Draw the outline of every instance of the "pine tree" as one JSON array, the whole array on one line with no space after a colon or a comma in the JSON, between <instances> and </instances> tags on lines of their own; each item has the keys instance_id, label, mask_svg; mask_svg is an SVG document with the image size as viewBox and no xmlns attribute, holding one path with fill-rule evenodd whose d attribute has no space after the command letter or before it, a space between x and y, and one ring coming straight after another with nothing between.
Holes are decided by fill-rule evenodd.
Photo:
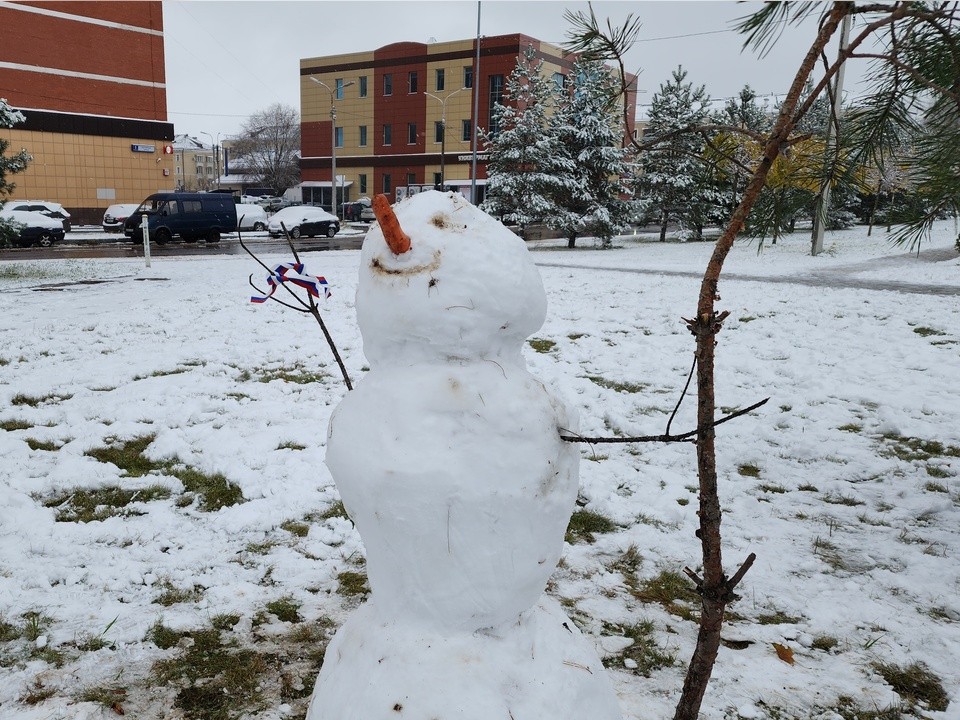
<instances>
[{"instance_id":1,"label":"pine tree","mask_svg":"<svg viewBox=\"0 0 960 720\"><path fill-rule=\"evenodd\" d=\"M686 80L687 74L681 67L673 71L671 80L661 85L652 99L648 125L644 134L645 141L677 134L641 155L641 163L644 173L639 182L644 194L658 214L661 229L660 240L665 240L667 226L670 221L678 222L683 230L701 227L706 208L719 201L714 188L703 181L706 175L703 156L705 145L701 135L679 132L686 128L706 123L709 116L709 99L702 85L696 88Z\"/></svg>"},{"instance_id":2,"label":"pine tree","mask_svg":"<svg viewBox=\"0 0 960 720\"><path fill-rule=\"evenodd\" d=\"M536 52L531 45L517 59L517 64L506 82L505 91L509 102L495 106L493 113L493 125L483 136L489 156L487 193L482 209L506 222L516 224L523 228L532 223L541 221L554 214L555 208L551 198L561 190L561 186L571 169L569 160L561 150L558 139L550 130L547 118L554 105L556 93L553 81L541 74L543 61L536 58Z\"/></svg>"},{"instance_id":3,"label":"pine tree","mask_svg":"<svg viewBox=\"0 0 960 720\"><path fill-rule=\"evenodd\" d=\"M0 207L1 209L5 198L15 189L15 184L7 180L7 175L21 172L25 169L32 158L25 149L21 149L17 154L8 156L7 153L10 143L6 138L0 137ZM10 108L5 99L0 98L0 128L12 128L15 124L25 122L23 114ZM0 217L0 247L9 245L19 234L15 224Z\"/></svg>"},{"instance_id":4,"label":"pine tree","mask_svg":"<svg viewBox=\"0 0 960 720\"><path fill-rule=\"evenodd\" d=\"M623 180L630 174L628 151L623 148L623 123L618 111L618 96L614 80L600 61L580 61L575 64L572 85L568 93L563 96L551 121L552 131L558 138L571 168L559 194L554 196L555 214L547 220L550 226L562 232L570 247L574 247L577 233L596 236L604 247L608 247L613 236L632 222L638 213L638 204L627 197L633 195Z\"/></svg>"}]
</instances>

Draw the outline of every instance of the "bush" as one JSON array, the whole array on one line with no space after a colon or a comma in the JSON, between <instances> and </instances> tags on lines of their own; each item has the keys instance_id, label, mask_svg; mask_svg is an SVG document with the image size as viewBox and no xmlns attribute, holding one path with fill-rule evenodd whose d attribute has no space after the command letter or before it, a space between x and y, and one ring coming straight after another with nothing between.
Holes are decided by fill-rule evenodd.
<instances>
[{"instance_id":1,"label":"bush","mask_svg":"<svg viewBox=\"0 0 960 720\"><path fill-rule=\"evenodd\" d=\"M0 218L0 248L12 247L19 237L20 231L20 224L4 218Z\"/></svg>"}]
</instances>

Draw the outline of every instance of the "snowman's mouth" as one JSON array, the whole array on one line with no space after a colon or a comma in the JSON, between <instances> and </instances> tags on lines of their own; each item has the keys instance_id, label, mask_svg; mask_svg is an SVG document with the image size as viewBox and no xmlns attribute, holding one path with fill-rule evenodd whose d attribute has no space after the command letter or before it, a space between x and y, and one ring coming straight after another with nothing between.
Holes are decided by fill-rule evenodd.
<instances>
[{"instance_id":1,"label":"snowman's mouth","mask_svg":"<svg viewBox=\"0 0 960 720\"><path fill-rule=\"evenodd\" d=\"M427 264L423 264L405 267L390 267L384 264L380 257L374 257L371 262L371 267L374 273L395 276L406 276L419 274L432 271L438 269L441 263L441 252L438 248L434 253L432 262Z\"/></svg>"}]
</instances>

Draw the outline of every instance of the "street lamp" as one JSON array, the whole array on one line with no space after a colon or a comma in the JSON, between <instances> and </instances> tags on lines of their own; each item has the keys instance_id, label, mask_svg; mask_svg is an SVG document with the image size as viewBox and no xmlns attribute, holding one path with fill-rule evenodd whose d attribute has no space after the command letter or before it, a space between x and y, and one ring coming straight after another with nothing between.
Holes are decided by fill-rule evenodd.
<instances>
[{"instance_id":1,"label":"street lamp","mask_svg":"<svg viewBox=\"0 0 960 720\"><path fill-rule=\"evenodd\" d=\"M208 136L211 140L215 156L215 168L217 176L217 189L220 190L220 180L221 176L220 165L220 141L221 133L218 132L216 136L216 141L214 145L214 137L209 133L201 130L200 133Z\"/></svg>"},{"instance_id":2,"label":"street lamp","mask_svg":"<svg viewBox=\"0 0 960 720\"><path fill-rule=\"evenodd\" d=\"M331 181L331 213L336 216L339 216L337 210L336 144L336 118L335 91L325 83L310 75L309 79L327 90L330 96L331 138L331 164L332 168ZM348 81L339 86L340 90L355 84L354 81Z\"/></svg>"},{"instance_id":3,"label":"street lamp","mask_svg":"<svg viewBox=\"0 0 960 720\"><path fill-rule=\"evenodd\" d=\"M445 146L446 124L446 102L451 98L458 93L468 89L469 88L461 88L453 91L444 98L438 96L428 92L424 91L425 95L441 102L441 173L441 188L445 183Z\"/></svg>"}]
</instances>

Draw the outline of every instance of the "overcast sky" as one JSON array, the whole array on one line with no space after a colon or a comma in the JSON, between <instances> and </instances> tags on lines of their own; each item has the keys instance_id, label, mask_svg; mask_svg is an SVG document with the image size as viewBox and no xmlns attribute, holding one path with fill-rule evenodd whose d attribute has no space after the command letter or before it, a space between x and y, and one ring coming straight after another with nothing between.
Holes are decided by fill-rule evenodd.
<instances>
[{"instance_id":1,"label":"overcast sky","mask_svg":"<svg viewBox=\"0 0 960 720\"><path fill-rule=\"evenodd\" d=\"M186 132L208 143L208 134L222 139L236 133L246 117L279 101L299 109L299 59L372 50L398 41L442 42L476 37L479 3L454 0L411 1L353 0L349 2L326 0L290 2L164 0L164 15L168 117L178 133ZM734 96L747 83L761 95L783 94L812 38L812 27L786 29L771 53L761 59L753 50L741 50L742 38L731 29L736 21L760 5L728 1L674 2L593 2L596 16L620 25L631 12L642 20L641 38L628 58L628 70L640 72L640 104L649 103L650 97L679 64L688 71L688 81L704 85L713 99ZM521 33L555 44L563 44L571 27L564 19L565 10L589 12L587 2L483 0L480 6L480 33L486 36ZM852 67L847 74L847 88L853 89L859 75Z\"/></svg>"}]
</instances>

